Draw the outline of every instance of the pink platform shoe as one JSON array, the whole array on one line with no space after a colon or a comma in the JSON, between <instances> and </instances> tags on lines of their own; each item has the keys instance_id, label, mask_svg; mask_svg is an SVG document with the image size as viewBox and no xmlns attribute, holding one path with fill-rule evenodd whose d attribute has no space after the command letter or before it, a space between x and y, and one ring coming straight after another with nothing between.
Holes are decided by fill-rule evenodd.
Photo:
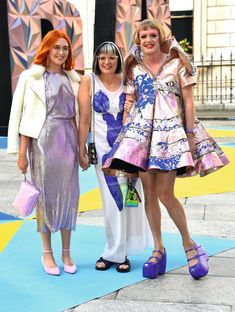
<instances>
[{"instance_id":1,"label":"pink platform shoe","mask_svg":"<svg viewBox=\"0 0 235 312\"><path fill-rule=\"evenodd\" d=\"M54 275L56 276L60 275L60 270L57 266L52 268L46 266L45 262L44 261L44 256L42 256L41 261L46 273L50 275ZM48 251L44 251L44 253L52 253L52 250Z\"/></svg>"},{"instance_id":2,"label":"pink platform shoe","mask_svg":"<svg viewBox=\"0 0 235 312\"><path fill-rule=\"evenodd\" d=\"M191 251L196 250L197 252L198 253L194 256L188 259L187 258L188 263L192 260L197 259L198 261L195 265L189 266L189 272L191 276L195 279L199 279L207 275L209 270L208 263L209 258L207 254L200 245L199 245L195 242L193 242L195 246L185 251L186 254Z\"/></svg>"},{"instance_id":3,"label":"pink platform shoe","mask_svg":"<svg viewBox=\"0 0 235 312\"><path fill-rule=\"evenodd\" d=\"M159 250L154 250L153 253L156 252L160 253L161 254L161 258L160 258L156 256L152 256L148 259L148 261L144 263L143 268L143 276L147 278L152 279L157 278L157 276L165 273L166 267L166 252L164 248L164 252L162 252ZM149 261L150 259L154 259L152 258L156 259L156 262L153 262Z\"/></svg>"},{"instance_id":4,"label":"pink platform shoe","mask_svg":"<svg viewBox=\"0 0 235 312\"><path fill-rule=\"evenodd\" d=\"M77 269L76 265L74 264L70 266L65 264L64 265L64 272L71 274L72 274L76 273ZM62 249L63 252L70 252L70 250L68 249Z\"/></svg>"}]
</instances>

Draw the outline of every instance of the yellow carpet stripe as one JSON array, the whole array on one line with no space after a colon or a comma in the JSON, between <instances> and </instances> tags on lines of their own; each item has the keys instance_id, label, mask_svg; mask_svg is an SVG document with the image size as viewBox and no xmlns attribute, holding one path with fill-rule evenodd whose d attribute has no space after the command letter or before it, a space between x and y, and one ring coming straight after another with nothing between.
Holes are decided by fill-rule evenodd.
<instances>
[{"instance_id":1,"label":"yellow carpet stripe","mask_svg":"<svg viewBox=\"0 0 235 312\"><path fill-rule=\"evenodd\" d=\"M176 180L175 195L179 198L202 195L229 192L235 191L235 181L234 177L235 167L235 148L227 147L223 147L223 149L230 161L228 165L214 173L202 178L198 176L189 178L177 178ZM97 188L82 195L80 199L79 212L91 210L100 209L102 206L100 195L99 188Z\"/></svg>"},{"instance_id":2,"label":"yellow carpet stripe","mask_svg":"<svg viewBox=\"0 0 235 312\"><path fill-rule=\"evenodd\" d=\"M230 130L222 129L224 130L219 129L221 130L213 129L207 129L207 132L214 138L230 137L234 137L235 139L235 130Z\"/></svg>"},{"instance_id":3,"label":"yellow carpet stripe","mask_svg":"<svg viewBox=\"0 0 235 312\"><path fill-rule=\"evenodd\" d=\"M185 197L196 196L201 195L212 194L228 192L235 192L235 181L234 177L235 167L235 148L226 147L222 146L223 150L230 161L230 163L221 169L207 176L201 178L198 176L190 178L179 178L176 180L175 195L180 198Z\"/></svg>"},{"instance_id":4,"label":"yellow carpet stripe","mask_svg":"<svg viewBox=\"0 0 235 312\"><path fill-rule=\"evenodd\" d=\"M93 210L102 208L102 204L100 194L99 188L95 188L97 189L94 189L81 195L80 198L79 203L79 207L78 211L81 212Z\"/></svg>"},{"instance_id":5,"label":"yellow carpet stripe","mask_svg":"<svg viewBox=\"0 0 235 312\"><path fill-rule=\"evenodd\" d=\"M0 223L0 254L19 229L22 224L23 224L24 220L20 220L18 221L8 222L4 223Z\"/></svg>"}]
</instances>

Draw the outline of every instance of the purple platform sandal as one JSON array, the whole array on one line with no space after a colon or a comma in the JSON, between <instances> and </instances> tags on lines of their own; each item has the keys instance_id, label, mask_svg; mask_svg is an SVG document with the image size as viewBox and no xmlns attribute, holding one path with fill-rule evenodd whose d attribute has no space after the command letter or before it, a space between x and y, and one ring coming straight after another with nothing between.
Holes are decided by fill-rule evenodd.
<instances>
[{"instance_id":1,"label":"purple platform sandal","mask_svg":"<svg viewBox=\"0 0 235 312\"><path fill-rule=\"evenodd\" d=\"M162 257L160 258L156 256L151 256L148 260L148 261L144 263L143 268L143 276L147 278L152 279L157 278L157 276L165 273L166 267L166 252L164 248L164 252L162 252L159 250L154 250L153 253L155 252L159 252L160 253ZM149 261L150 259L154 259L153 258L157 260L158 261L154 262Z\"/></svg>"},{"instance_id":2,"label":"purple platform sandal","mask_svg":"<svg viewBox=\"0 0 235 312\"><path fill-rule=\"evenodd\" d=\"M194 279L199 279L207 275L209 270L208 263L206 262L210 259L209 258L207 254L200 245L199 246L196 242L192 242L194 243L194 247L190 248L192 249L185 250L185 253L195 250L197 251L197 254L191 258L186 260L189 262L194 259L197 259L198 261L195 265L189 266L189 272Z\"/></svg>"}]
</instances>

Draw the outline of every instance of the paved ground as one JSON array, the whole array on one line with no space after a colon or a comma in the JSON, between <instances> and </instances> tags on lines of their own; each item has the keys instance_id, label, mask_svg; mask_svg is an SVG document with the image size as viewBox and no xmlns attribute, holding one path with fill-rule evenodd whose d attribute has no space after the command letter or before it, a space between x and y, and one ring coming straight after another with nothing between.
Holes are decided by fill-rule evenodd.
<instances>
[{"instance_id":1,"label":"paved ground","mask_svg":"<svg viewBox=\"0 0 235 312\"><path fill-rule=\"evenodd\" d=\"M163 312L189 312L235 312L235 249L210 257L210 268L209 275L202 280L196 281L191 278L188 273L187 267L181 268L161 276L154 280L147 280L119 290L102 298L97 299L76 307L67 311L74 312L132 312L136 311L141 312L154 312L158 311ZM223 238L235 239L235 189L234 192L222 194L207 195L181 199L187 215L190 230L193 235L197 234ZM0 150L0 207L4 212L16 215L11 203L17 191L21 177L16 167L16 157L7 155L5 150ZM102 211L93 211L80 214L78 223L99 225L103 225ZM235 127L235 120L202 120L203 124L207 126L231 126ZM173 232L177 232L175 227L163 209L163 218L162 227L164 231ZM235 138L224 138L217 141L235 142Z\"/></svg>"}]
</instances>

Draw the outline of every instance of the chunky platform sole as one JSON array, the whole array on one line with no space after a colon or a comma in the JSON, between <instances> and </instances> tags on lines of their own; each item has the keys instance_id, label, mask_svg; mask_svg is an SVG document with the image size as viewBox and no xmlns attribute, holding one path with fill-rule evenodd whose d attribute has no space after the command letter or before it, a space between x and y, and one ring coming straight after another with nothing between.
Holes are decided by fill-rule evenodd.
<instances>
[{"instance_id":1,"label":"chunky platform sole","mask_svg":"<svg viewBox=\"0 0 235 312\"><path fill-rule=\"evenodd\" d=\"M165 273L166 267L166 261L167 259L166 252L162 252L158 250L152 252L159 252L162 256L163 257L159 258L155 256L151 256L148 261L143 264L143 277L149 278L150 279L154 279L158 277L158 275L161 275ZM157 262L153 262L149 261L149 260L153 258L156 259Z\"/></svg>"},{"instance_id":2,"label":"chunky platform sole","mask_svg":"<svg viewBox=\"0 0 235 312\"><path fill-rule=\"evenodd\" d=\"M197 252L197 254L193 257L187 260L189 262L194 259L197 259L198 261L199 262L192 266L189 266L189 272L191 276L195 279L199 279L205 277L208 273L209 269L208 262L209 258L207 254L202 247L195 242L194 243L194 247L190 249L185 251L186 253L190 251L196 250Z\"/></svg>"}]
</instances>

